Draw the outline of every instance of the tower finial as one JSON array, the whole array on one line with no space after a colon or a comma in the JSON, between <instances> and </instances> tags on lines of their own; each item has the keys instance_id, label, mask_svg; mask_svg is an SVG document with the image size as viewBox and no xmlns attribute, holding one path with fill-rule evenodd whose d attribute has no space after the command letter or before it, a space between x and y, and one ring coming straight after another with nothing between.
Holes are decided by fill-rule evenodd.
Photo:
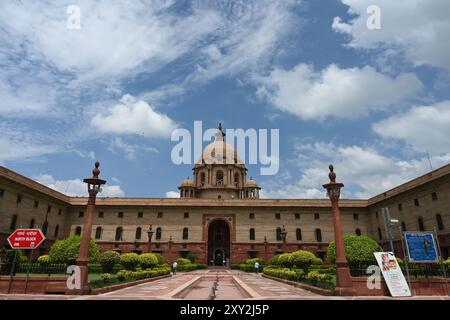
<instances>
[{"instance_id":1,"label":"tower finial","mask_svg":"<svg viewBox=\"0 0 450 320\"><path fill-rule=\"evenodd\" d=\"M99 178L98 177L100 173L99 167L100 165L99 161L96 161L95 163L95 167L92 172L93 173L93 177L95 178Z\"/></svg>"},{"instance_id":2,"label":"tower finial","mask_svg":"<svg viewBox=\"0 0 450 320\"><path fill-rule=\"evenodd\" d=\"M333 183L336 182L336 175L334 171L334 167L331 163L329 166L330 173L329 174L330 183L331 182Z\"/></svg>"}]
</instances>

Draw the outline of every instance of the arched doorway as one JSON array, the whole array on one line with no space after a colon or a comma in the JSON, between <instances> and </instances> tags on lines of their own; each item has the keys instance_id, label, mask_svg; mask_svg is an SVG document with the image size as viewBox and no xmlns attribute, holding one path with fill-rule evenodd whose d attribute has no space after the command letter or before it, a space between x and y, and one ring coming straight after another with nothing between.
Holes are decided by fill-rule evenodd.
<instances>
[{"instance_id":1,"label":"arched doorway","mask_svg":"<svg viewBox=\"0 0 450 320\"><path fill-rule=\"evenodd\" d=\"M223 220L216 220L209 225L208 232L208 264L216 266L221 266L226 265L228 259L230 259L230 229L227 223Z\"/></svg>"}]
</instances>

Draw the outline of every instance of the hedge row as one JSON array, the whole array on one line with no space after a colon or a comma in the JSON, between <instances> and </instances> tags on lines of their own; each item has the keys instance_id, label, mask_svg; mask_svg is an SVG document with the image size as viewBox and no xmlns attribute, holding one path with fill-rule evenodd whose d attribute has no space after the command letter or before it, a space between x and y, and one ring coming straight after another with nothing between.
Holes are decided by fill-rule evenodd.
<instances>
[{"instance_id":1,"label":"hedge row","mask_svg":"<svg viewBox=\"0 0 450 320\"><path fill-rule=\"evenodd\" d=\"M151 269L141 270L137 269L137 271L125 270L121 270L117 273L117 277L119 281L133 281L145 279L159 276L163 275L170 274L171 270L168 266L162 266L164 267L159 267Z\"/></svg>"},{"instance_id":2,"label":"hedge row","mask_svg":"<svg viewBox=\"0 0 450 320\"><path fill-rule=\"evenodd\" d=\"M184 264L180 265L180 263L177 268L178 271L189 271L203 269L207 269L207 265L205 264L194 264L190 263L188 264Z\"/></svg>"}]
</instances>

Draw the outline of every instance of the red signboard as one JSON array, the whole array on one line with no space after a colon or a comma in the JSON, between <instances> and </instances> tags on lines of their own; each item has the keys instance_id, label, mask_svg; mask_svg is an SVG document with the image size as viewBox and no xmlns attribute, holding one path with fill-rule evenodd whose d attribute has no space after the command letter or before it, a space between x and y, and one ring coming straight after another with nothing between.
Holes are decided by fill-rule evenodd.
<instances>
[{"instance_id":1,"label":"red signboard","mask_svg":"<svg viewBox=\"0 0 450 320\"><path fill-rule=\"evenodd\" d=\"M17 229L8 237L8 241L12 249L34 249L38 247L45 239L45 237L40 229Z\"/></svg>"}]
</instances>

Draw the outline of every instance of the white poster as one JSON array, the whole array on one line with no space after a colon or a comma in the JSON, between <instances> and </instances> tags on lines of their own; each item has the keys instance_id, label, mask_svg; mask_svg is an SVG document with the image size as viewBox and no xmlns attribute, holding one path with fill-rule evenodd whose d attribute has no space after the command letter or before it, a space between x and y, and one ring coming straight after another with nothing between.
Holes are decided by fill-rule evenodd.
<instances>
[{"instance_id":1,"label":"white poster","mask_svg":"<svg viewBox=\"0 0 450 320\"><path fill-rule=\"evenodd\" d=\"M374 254L388 288L392 297L412 296L407 282L397 261L393 253L389 252L376 252Z\"/></svg>"}]
</instances>

